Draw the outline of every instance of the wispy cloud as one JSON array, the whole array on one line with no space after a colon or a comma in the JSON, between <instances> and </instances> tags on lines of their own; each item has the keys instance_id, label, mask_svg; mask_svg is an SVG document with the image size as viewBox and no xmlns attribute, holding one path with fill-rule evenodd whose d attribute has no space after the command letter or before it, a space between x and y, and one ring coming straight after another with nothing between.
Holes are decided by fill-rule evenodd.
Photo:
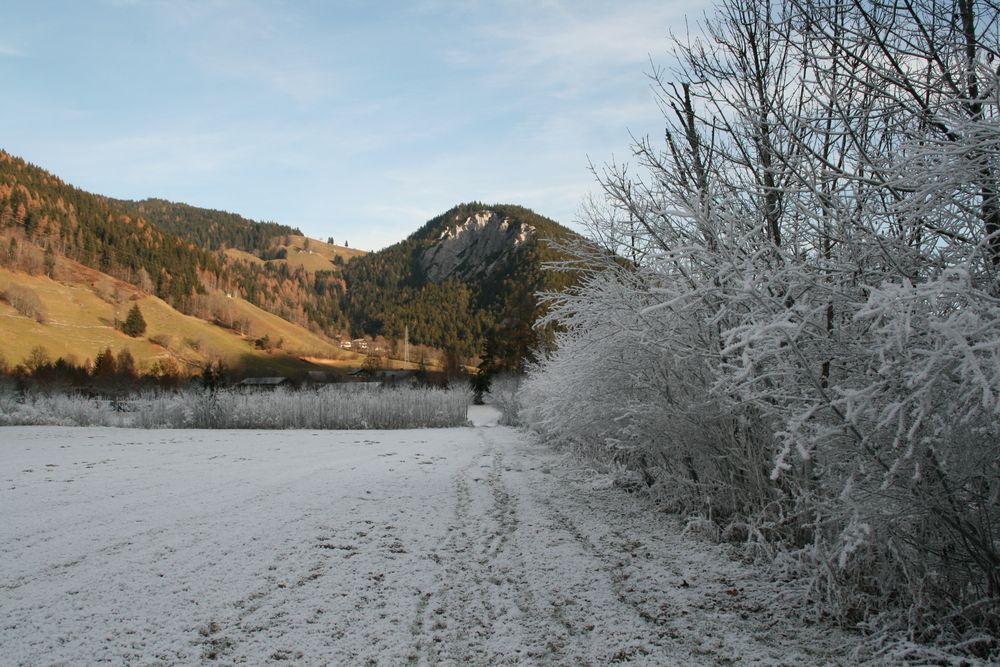
<instances>
[{"instance_id":1,"label":"wispy cloud","mask_svg":"<svg viewBox=\"0 0 1000 667\"><path fill-rule=\"evenodd\" d=\"M352 246L377 247L401 239L425 221L463 200L519 203L570 224L583 197L594 188L588 157L598 164L628 152L629 134L655 134L663 123L645 78L649 57L666 66L670 30L683 31L683 14L697 18L704 0L433 0L381 3L356 0L277 2L270 0L99 0L55 16L31 2L0 38L0 58L19 56L33 44L48 44L61 61L77 65L49 72L44 61L28 58L14 70L16 104L4 105L6 127L16 127L23 151L81 187L115 196L161 196L297 225L311 234L350 238ZM121 35L121 48L87 48L90 41L111 45Z\"/></svg>"},{"instance_id":2,"label":"wispy cloud","mask_svg":"<svg viewBox=\"0 0 1000 667\"><path fill-rule=\"evenodd\" d=\"M541 86L573 89L579 82L595 80L624 68L642 68L651 56L666 53L669 27L678 25L685 15L698 11L704 0L688 3L624 1L613 3L569 2L524 3L516 2L503 4L509 11L501 13L494 22L482 26L480 35L492 48L484 49L481 41L467 40L463 46L446 50L445 56L454 66L495 64L497 73L515 81L529 81Z\"/></svg>"},{"instance_id":3,"label":"wispy cloud","mask_svg":"<svg viewBox=\"0 0 1000 667\"><path fill-rule=\"evenodd\" d=\"M669 24L669 12L659 7L626 7L616 6L609 12L582 14L564 6L552 14L550 20L541 24L522 20L518 23L516 32L508 33L509 27L504 28L511 46L505 58L508 62L524 66L555 66L561 68L568 65L575 67L583 65L603 67L644 62L648 55L662 49L665 44L665 26Z\"/></svg>"},{"instance_id":4,"label":"wispy cloud","mask_svg":"<svg viewBox=\"0 0 1000 667\"><path fill-rule=\"evenodd\" d=\"M302 104L314 103L334 93L337 81L333 69L309 48L311 26L294 11L294 7L263 2L232 2L228 0L202 3L159 2L152 6L158 17L172 25L183 42L179 47L197 67L219 81L247 84Z\"/></svg>"}]
</instances>

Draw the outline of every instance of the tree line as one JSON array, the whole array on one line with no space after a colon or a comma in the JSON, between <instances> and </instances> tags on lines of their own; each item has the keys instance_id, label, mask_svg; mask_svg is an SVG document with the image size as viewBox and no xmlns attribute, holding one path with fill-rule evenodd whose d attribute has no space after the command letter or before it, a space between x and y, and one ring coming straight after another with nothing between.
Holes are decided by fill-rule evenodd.
<instances>
[{"instance_id":1,"label":"tree line","mask_svg":"<svg viewBox=\"0 0 1000 667\"><path fill-rule=\"evenodd\" d=\"M14 365L0 355L0 376L7 376L24 388L66 392L91 391L100 393L123 394L134 393L137 388L143 387L176 388L191 378L190 372L168 356L159 359L146 369L140 368L128 347L122 347L116 353L110 346L97 350L93 359L78 360L71 358L58 357L54 359L44 346L35 346L26 358ZM207 367L211 373L214 366L210 364Z\"/></svg>"}]
</instances>

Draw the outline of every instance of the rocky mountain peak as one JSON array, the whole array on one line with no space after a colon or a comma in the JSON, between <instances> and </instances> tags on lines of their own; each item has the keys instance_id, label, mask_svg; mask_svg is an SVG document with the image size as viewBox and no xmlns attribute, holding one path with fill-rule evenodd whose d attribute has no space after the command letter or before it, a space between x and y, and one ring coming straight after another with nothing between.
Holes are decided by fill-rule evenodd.
<instances>
[{"instance_id":1,"label":"rocky mountain peak","mask_svg":"<svg viewBox=\"0 0 1000 667\"><path fill-rule=\"evenodd\" d=\"M453 223L445 227L434 244L424 250L420 258L420 263L428 279L436 282L452 277L468 279L489 274L502 265L512 252L531 237L536 230L533 226L502 217L494 211L483 210L466 217L456 216Z\"/></svg>"}]
</instances>

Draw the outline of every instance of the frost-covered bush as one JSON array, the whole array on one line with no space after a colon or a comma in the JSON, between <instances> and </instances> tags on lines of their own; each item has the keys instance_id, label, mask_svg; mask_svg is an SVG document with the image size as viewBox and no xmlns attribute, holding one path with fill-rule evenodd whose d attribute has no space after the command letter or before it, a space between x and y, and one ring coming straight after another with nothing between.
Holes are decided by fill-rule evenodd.
<instances>
[{"instance_id":1,"label":"frost-covered bush","mask_svg":"<svg viewBox=\"0 0 1000 667\"><path fill-rule=\"evenodd\" d=\"M0 425L8 425L10 417L18 408L20 402L20 398L15 386L0 379Z\"/></svg>"},{"instance_id":2,"label":"frost-covered bush","mask_svg":"<svg viewBox=\"0 0 1000 667\"><path fill-rule=\"evenodd\" d=\"M81 396L56 393L37 393L29 392L22 394L12 391L0 391L0 425L47 425L78 426L117 426L122 425L120 417L111 409L108 401L98 400Z\"/></svg>"},{"instance_id":3,"label":"frost-covered bush","mask_svg":"<svg viewBox=\"0 0 1000 667\"><path fill-rule=\"evenodd\" d=\"M70 395L0 394L0 425L94 425L151 428L363 429L393 429L460 426L467 424L467 410L471 397L467 391L424 388L406 388L369 391L354 390L352 385L338 385L315 390L259 392L189 390L175 393L146 394L115 402Z\"/></svg>"},{"instance_id":4,"label":"frost-covered bush","mask_svg":"<svg viewBox=\"0 0 1000 667\"><path fill-rule=\"evenodd\" d=\"M522 379L517 375L501 374L492 379L489 393L495 406L499 409L501 413L498 423L509 426L516 426L521 424L520 413L520 400L519 391Z\"/></svg>"},{"instance_id":5,"label":"frost-covered bush","mask_svg":"<svg viewBox=\"0 0 1000 667\"><path fill-rule=\"evenodd\" d=\"M680 512L703 512L722 522L768 506L778 497L769 478L772 451L768 430L759 414L711 392L715 376L697 346L713 327L702 323L701 310L691 314L685 327L677 314L651 308L658 301L650 294L651 276L582 246L565 249L578 254L587 275L578 287L553 297L551 317L566 327L557 351L530 372L520 395L523 419L551 442L637 470L652 494ZM655 333L670 331L674 336L672 346L653 339Z\"/></svg>"},{"instance_id":6,"label":"frost-covered bush","mask_svg":"<svg viewBox=\"0 0 1000 667\"><path fill-rule=\"evenodd\" d=\"M663 148L645 140L634 146L636 165L611 165L599 177L606 197L588 212L592 235L598 246L568 248L586 278L575 290L549 297L550 319L562 325L558 350L532 370L524 388L522 418L549 438L594 456L627 463L665 501L718 522L721 532L809 578L819 611L869 628L882 659L938 661L953 652L986 659L1000 659L1000 226L1000 9L995 3L844 3L726 0L705 27L708 37L674 44L679 70L655 73L668 126Z\"/></svg>"},{"instance_id":7,"label":"frost-covered bush","mask_svg":"<svg viewBox=\"0 0 1000 667\"><path fill-rule=\"evenodd\" d=\"M409 388L375 391L356 391L335 386L313 391L292 391L281 389L271 392L220 392L193 396L187 405L189 426L209 428L383 429L456 426L467 423L467 407L470 401L469 392L462 390L450 391L426 388L417 389Z\"/></svg>"}]
</instances>

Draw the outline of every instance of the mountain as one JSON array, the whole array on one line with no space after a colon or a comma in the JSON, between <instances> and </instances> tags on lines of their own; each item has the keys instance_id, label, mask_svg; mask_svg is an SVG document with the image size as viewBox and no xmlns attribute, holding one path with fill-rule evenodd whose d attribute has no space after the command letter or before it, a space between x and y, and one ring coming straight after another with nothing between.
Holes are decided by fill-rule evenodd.
<instances>
[{"instance_id":1,"label":"mountain","mask_svg":"<svg viewBox=\"0 0 1000 667\"><path fill-rule=\"evenodd\" d=\"M483 355L491 338L510 348L504 366L521 367L529 349L544 343L545 333L530 329L539 312L535 291L558 289L573 281L573 275L544 270L543 263L560 259L558 253L549 247L548 240L562 240L575 235L572 231L524 207L504 204L490 205L475 202L462 204L427 222L407 239L381 251L354 259L343 268L346 287L343 309L357 332L394 338L402 336L407 327L412 341L451 350L465 356Z\"/></svg>"},{"instance_id":2,"label":"mountain","mask_svg":"<svg viewBox=\"0 0 1000 667\"><path fill-rule=\"evenodd\" d=\"M271 271L284 271L312 287L322 298L306 295L303 303L312 305L306 316L323 325L333 320L347 334L399 340L408 334L411 343L455 352L464 357L495 355L501 367L521 368L530 348L546 345L547 332L536 332L530 327L540 313L534 292L562 288L574 279L571 275L542 270L543 263L561 258L548 247L548 240L576 236L571 230L526 208L502 203L489 206L476 202L459 205L425 223L406 240L372 254L307 238L295 229L273 223L258 223L236 215L157 200L125 203L134 214L149 215L182 238L206 247L225 248L227 258ZM330 313L316 312L323 305Z\"/></svg>"},{"instance_id":3,"label":"mountain","mask_svg":"<svg viewBox=\"0 0 1000 667\"><path fill-rule=\"evenodd\" d=\"M171 302L180 303L201 291L200 274L204 272L219 273L221 268L217 257L193 244L167 233L139 218L133 218L115 206L111 200L91 194L66 184L56 177L40 168L0 150L0 230L16 230L20 234L9 237L7 251L10 260L17 253L18 236L30 246L38 246L50 253L61 255L130 283L142 286ZM33 257L27 256L19 259L29 262Z\"/></svg>"},{"instance_id":4,"label":"mountain","mask_svg":"<svg viewBox=\"0 0 1000 667\"><path fill-rule=\"evenodd\" d=\"M568 229L521 206L464 203L429 221L402 242L371 254L305 237L294 227L158 199L135 201L117 200L79 190L39 167L0 150L0 317L0 331L25 337L7 348L8 362L19 363L28 341L36 340L82 359L94 353L86 345L134 344L146 360L165 355L192 368L213 358L246 359L258 365L277 354L276 347L291 355L348 359L338 348L344 336L385 337L384 347L400 342L407 333L411 344L450 351L457 357L487 356L500 368L520 368L534 347L545 346L548 333L531 328L540 311L534 292L562 287L573 277L543 269L544 262L559 258L546 241L574 235ZM123 339L116 325L133 302L158 313L144 343ZM172 329L189 333L193 326L201 333L170 335Z\"/></svg>"},{"instance_id":5,"label":"mountain","mask_svg":"<svg viewBox=\"0 0 1000 667\"><path fill-rule=\"evenodd\" d=\"M63 256L156 295L184 314L213 318L203 297L213 290L239 297L264 310L323 335L335 337L350 327L340 308L343 285L339 268L332 260L319 270L307 270L288 261L256 262L254 258L276 250L286 239L299 238L297 229L272 223L259 223L228 213L156 200L125 202L91 194L69 185L39 167L0 150L0 231L7 230L8 256L21 244L25 249L16 260L24 268L41 269L41 249L56 256ZM243 257L223 252L222 247L245 248Z\"/></svg>"},{"instance_id":6,"label":"mountain","mask_svg":"<svg viewBox=\"0 0 1000 667\"><path fill-rule=\"evenodd\" d=\"M192 370L215 358L256 371L307 367L297 357L323 357L358 366L362 358L341 351L330 338L349 327L339 307L343 285L338 268L328 261L330 270L310 272L286 262L253 262L203 247L200 239L179 237L144 218L142 212L119 202L75 188L39 167L0 150L0 333L6 338L2 352L8 364L18 364L36 345L81 362L106 347L129 347L143 364L166 358ZM219 248L242 237L250 247L266 237L268 249L277 241L271 234L281 231L281 241L296 237L292 228L265 226L258 230L252 221L234 220L233 214L170 204L177 230L196 235L195 219L221 221L211 226L220 237L203 245ZM150 327L142 339L127 338L116 326L133 303L149 311ZM164 216L167 204L157 204L155 215Z\"/></svg>"}]
</instances>

